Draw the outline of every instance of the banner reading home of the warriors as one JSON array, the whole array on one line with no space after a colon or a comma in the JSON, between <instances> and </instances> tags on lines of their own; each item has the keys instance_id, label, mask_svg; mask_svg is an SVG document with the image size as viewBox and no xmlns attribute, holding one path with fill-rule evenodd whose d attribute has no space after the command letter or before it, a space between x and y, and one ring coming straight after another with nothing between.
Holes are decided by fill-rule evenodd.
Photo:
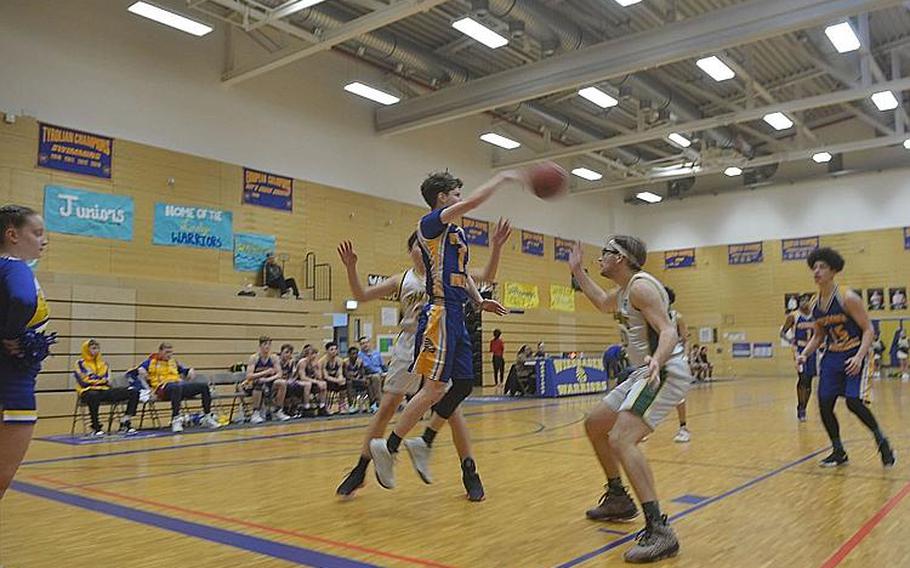
<instances>
[{"instance_id":1,"label":"banner reading home of the warriors","mask_svg":"<svg viewBox=\"0 0 910 568\"><path fill-rule=\"evenodd\" d=\"M469 245L484 246L489 246L489 222L473 219L466 217L462 217L462 227L464 231L466 241Z\"/></svg>"},{"instance_id":2,"label":"banner reading home of the warriors","mask_svg":"<svg viewBox=\"0 0 910 568\"><path fill-rule=\"evenodd\" d=\"M222 250L233 250L232 212L204 207L156 203L153 228L153 243L159 245Z\"/></svg>"},{"instance_id":3,"label":"banner reading home of the warriors","mask_svg":"<svg viewBox=\"0 0 910 568\"><path fill-rule=\"evenodd\" d=\"M45 187L44 204L44 216L47 229L52 232L128 241L133 238L134 204L132 197L100 193L57 186L49 185Z\"/></svg>"},{"instance_id":4,"label":"banner reading home of the warriors","mask_svg":"<svg viewBox=\"0 0 910 568\"><path fill-rule=\"evenodd\" d=\"M538 288L536 285L513 282L506 282L504 286L503 297L503 303L506 307L524 309L532 309L539 307L539 297Z\"/></svg>"},{"instance_id":5,"label":"banner reading home of the warriors","mask_svg":"<svg viewBox=\"0 0 910 568\"><path fill-rule=\"evenodd\" d=\"M39 123L39 131L37 157L37 166L101 178L111 179L113 142L112 138L68 128Z\"/></svg>"},{"instance_id":6,"label":"banner reading home of the warriors","mask_svg":"<svg viewBox=\"0 0 910 568\"><path fill-rule=\"evenodd\" d=\"M293 190L294 182L293 178L277 175L244 167L243 203L287 211L292 211L293 201Z\"/></svg>"}]
</instances>

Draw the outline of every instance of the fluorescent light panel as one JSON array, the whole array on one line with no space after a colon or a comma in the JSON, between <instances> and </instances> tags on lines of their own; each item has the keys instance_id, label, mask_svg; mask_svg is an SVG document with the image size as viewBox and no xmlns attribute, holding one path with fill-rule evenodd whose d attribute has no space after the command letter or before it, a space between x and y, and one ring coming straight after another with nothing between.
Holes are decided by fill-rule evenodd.
<instances>
[{"instance_id":1,"label":"fluorescent light panel","mask_svg":"<svg viewBox=\"0 0 910 568\"><path fill-rule=\"evenodd\" d=\"M724 174L729 177L733 177L740 176L744 171L740 168L735 166L731 166L724 170Z\"/></svg>"},{"instance_id":2,"label":"fluorescent light panel","mask_svg":"<svg viewBox=\"0 0 910 568\"><path fill-rule=\"evenodd\" d=\"M676 132L668 134L668 139L675 144L683 148L687 148L691 145L691 141L682 135Z\"/></svg>"},{"instance_id":3,"label":"fluorescent light panel","mask_svg":"<svg viewBox=\"0 0 910 568\"><path fill-rule=\"evenodd\" d=\"M845 53L857 50L861 47L860 41L849 22L843 22L838 24L829 26L825 30L825 34L839 53Z\"/></svg>"},{"instance_id":4,"label":"fluorescent light panel","mask_svg":"<svg viewBox=\"0 0 910 568\"><path fill-rule=\"evenodd\" d=\"M826 163L832 160L832 155L828 152L820 152L812 155L812 160L817 163Z\"/></svg>"},{"instance_id":5,"label":"fluorescent light panel","mask_svg":"<svg viewBox=\"0 0 910 568\"><path fill-rule=\"evenodd\" d=\"M357 95L379 103L385 105L391 105L400 101L400 98L375 88L359 82L353 82L345 85L344 90Z\"/></svg>"},{"instance_id":6,"label":"fluorescent light panel","mask_svg":"<svg viewBox=\"0 0 910 568\"><path fill-rule=\"evenodd\" d=\"M452 27L490 48L495 49L509 44L508 39L504 37L477 21L469 17L465 17L453 22Z\"/></svg>"},{"instance_id":7,"label":"fluorescent light panel","mask_svg":"<svg viewBox=\"0 0 910 568\"><path fill-rule=\"evenodd\" d=\"M881 111L887 111L895 109L899 106L899 102L892 91L882 91L873 94L871 98L876 107Z\"/></svg>"},{"instance_id":8,"label":"fluorescent light panel","mask_svg":"<svg viewBox=\"0 0 910 568\"><path fill-rule=\"evenodd\" d=\"M696 61L696 65L716 81L719 82L731 79L735 77L735 72L719 58L715 56L710 56Z\"/></svg>"},{"instance_id":9,"label":"fluorescent light panel","mask_svg":"<svg viewBox=\"0 0 910 568\"><path fill-rule=\"evenodd\" d=\"M128 7L128 11L132 13L152 20L198 37L203 36L211 32L214 28L178 14L141 1L138 1Z\"/></svg>"},{"instance_id":10,"label":"fluorescent light panel","mask_svg":"<svg viewBox=\"0 0 910 568\"><path fill-rule=\"evenodd\" d=\"M618 4L623 7L627 7L638 3L642 0L615 0L617 4Z\"/></svg>"},{"instance_id":11,"label":"fluorescent light panel","mask_svg":"<svg viewBox=\"0 0 910 568\"><path fill-rule=\"evenodd\" d=\"M578 91L579 95L602 108L609 108L618 105L618 100L607 93L595 87L586 87Z\"/></svg>"},{"instance_id":12,"label":"fluorescent light panel","mask_svg":"<svg viewBox=\"0 0 910 568\"><path fill-rule=\"evenodd\" d=\"M480 139L490 144L509 150L515 149L521 146L519 142L492 132L488 132L481 135Z\"/></svg>"},{"instance_id":13,"label":"fluorescent light panel","mask_svg":"<svg viewBox=\"0 0 910 568\"><path fill-rule=\"evenodd\" d=\"M763 118L763 120L777 130L785 130L791 128L794 124L791 119L781 112L768 113Z\"/></svg>"},{"instance_id":14,"label":"fluorescent light panel","mask_svg":"<svg viewBox=\"0 0 910 568\"><path fill-rule=\"evenodd\" d=\"M649 191L644 191L636 194L636 198L637 198L648 203L656 203L661 202L663 198L656 194Z\"/></svg>"},{"instance_id":15,"label":"fluorescent light panel","mask_svg":"<svg viewBox=\"0 0 910 568\"><path fill-rule=\"evenodd\" d=\"M576 176L589 181L595 181L600 180L603 176L598 172L589 169L584 167L580 167L572 170L571 173Z\"/></svg>"}]
</instances>

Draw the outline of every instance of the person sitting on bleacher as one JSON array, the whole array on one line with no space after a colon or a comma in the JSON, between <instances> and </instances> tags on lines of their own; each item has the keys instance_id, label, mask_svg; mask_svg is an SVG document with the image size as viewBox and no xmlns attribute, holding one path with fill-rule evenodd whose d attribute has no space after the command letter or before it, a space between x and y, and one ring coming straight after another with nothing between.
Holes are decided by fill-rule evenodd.
<instances>
[{"instance_id":1,"label":"person sitting on bleacher","mask_svg":"<svg viewBox=\"0 0 910 568\"><path fill-rule=\"evenodd\" d=\"M149 385L153 394L158 400L171 402L172 411L171 430L176 433L183 431L184 425L181 410L182 401L197 396L201 396L204 415L201 423L208 428L219 428L220 424L211 411L211 394L208 384L200 382L194 382L195 372L192 368L183 367L173 357L173 348L170 343L164 342L159 345L159 350L141 363L137 369L139 377Z\"/></svg>"},{"instance_id":2,"label":"person sitting on bleacher","mask_svg":"<svg viewBox=\"0 0 910 568\"><path fill-rule=\"evenodd\" d=\"M94 436L104 436L105 432L99 419L99 409L102 402L113 403L127 401L126 413L120 419L120 433L136 433L131 422L136 413L139 400L139 390L124 387L112 388L110 381L110 368L101 356L99 341L91 339L84 342L81 349L81 358L76 362L73 374L76 380L76 387L80 400L88 407Z\"/></svg>"},{"instance_id":3,"label":"person sitting on bleacher","mask_svg":"<svg viewBox=\"0 0 910 568\"><path fill-rule=\"evenodd\" d=\"M258 352L252 355L247 363L245 380L239 386L246 396L251 396L253 412L250 420L251 424L258 424L266 421L261 410L263 402L268 403L268 393L272 394L277 410L272 411L272 417L283 422L291 419L283 410L287 387L287 383L282 377L282 367L279 357L271 353L272 339L267 336L260 336L259 341L259 347Z\"/></svg>"},{"instance_id":4,"label":"person sitting on bleacher","mask_svg":"<svg viewBox=\"0 0 910 568\"><path fill-rule=\"evenodd\" d=\"M319 362L321 376L326 383L328 392L337 392L341 398L339 405L339 413L351 413L356 412L353 402L353 384L347 381L346 377L342 371L342 361L338 354L338 345L334 342L330 342L325 345L326 351L325 356Z\"/></svg>"},{"instance_id":5,"label":"person sitting on bleacher","mask_svg":"<svg viewBox=\"0 0 910 568\"><path fill-rule=\"evenodd\" d=\"M297 367L297 379L309 393L315 392L317 399L317 412L319 416L327 416L328 412L326 408L326 397L327 385L321 376L321 370L318 364L318 350L311 345L307 344L302 351L302 355ZM304 413L311 409L311 399L308 394L304 399Z\"/></svg>"}]
</instances>

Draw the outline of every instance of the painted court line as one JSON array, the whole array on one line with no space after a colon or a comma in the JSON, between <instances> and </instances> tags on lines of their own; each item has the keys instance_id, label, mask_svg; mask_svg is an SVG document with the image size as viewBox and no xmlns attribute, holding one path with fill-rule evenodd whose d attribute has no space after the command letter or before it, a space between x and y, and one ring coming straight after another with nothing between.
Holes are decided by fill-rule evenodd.
<instances>
[{"instance_id":1,"label":"painted court line","mask_svg":"<svg viewBox=\"0 0 910 568\"><path fill-rule=\"evenodd\" d=\"M146 505L184 515L190 515L205 519L223 522L279 535L301 539L351 551L378 556L430 568L452 568L445 564L389 552L309 534L293 530L280 528L222 515L159 502L96 488L78 487L80 491L97 495L108 499L112 498L124 501ZM41 481L65 489L78 489L74 485L44 476L32 475L30 479ZM138 509L123 507L132 511L145 512ZM57 492L67 496L76 496L69 493ZM372 566L367 564L358 564L358 566Z\"/></svg>"},{"instance_id":2,"label":"painted court line","mask_svg":"<svg viewBox=\"0 0 910 568\"><path fill-rule=\"evenodd\" d=\"M283 560L299 565L326 568L372 568L376 565L335 556L308 549L280 543L257 537L126 507L108 502L71 494L21 481L13 481L12 488L23 493L119 518L224 545L250 552Z\"/></svg>"},{"instance_id":3,"label":"painted court line","mask_svg":"<svg viewBox=\"0 0 910 568\"><path fill-rule=\"evenodd\" d=\"M758 477L752 479L732 489L704 501L670 517L669 521L673 522L686 516L711 504L741 492L757 484L805 462L830 449L829 447L825 447ZM557 566L557 568L571 568L616 548L635 539L638 533L630 533L604 546Z\"/></svg>"},{"instance_id":4,"label":"painted court line","mask_svg":"<svg viewBox=\"0 0 910 568\"><path fill-rule=\"evenodd\" d=\"M841 563L849 554L853 550L858 546L860 542L866 538L871 532L910 492L910 483L906 483L900 491L885 503L882 508L866 521L855 534L850 537L838 550L821 565L821 568L833 568Z\"/></svg>"}]
</instances>

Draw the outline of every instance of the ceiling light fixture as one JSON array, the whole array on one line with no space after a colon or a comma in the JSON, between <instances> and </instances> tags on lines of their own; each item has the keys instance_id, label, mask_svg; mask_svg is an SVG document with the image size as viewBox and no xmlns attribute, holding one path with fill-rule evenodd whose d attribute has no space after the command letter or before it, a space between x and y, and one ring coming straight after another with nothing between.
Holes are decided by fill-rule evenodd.
<instances>
[{"instance_id":1,"label":"ceiling light fixture","mask_svg":"<svg viewBox=\"0 0 910 568\"><path fill-rule=\"evenodd\" d=\"M490 48L495 49L506 45L509 43L508 39L470 17L464 17L452 23L452 27Z\"/></svg>"},{"instance_id":2,"label":"ceiling light fixture","mask_svg":"<svg viewBox=\"0 0 910 568\"><path fill-rule=\"evenodd\" d=\"M353 82L345 85L344 90L357 95L379 103L385 105L391 105L400 101L400 98L370 86L359 82Z\"/></svg>"},{"instance_id":3,"label":"ceiling light fixture","mask_svg":"<svg viewBox=\"0 0 910 568\"><path fill-rule=\"evenodd\" d=\"M142 1L138 1L131 5L127 8L129 12L149 19L192 35L199 37L203 36L211 32L214 28L176 13Z\"/></svg>"}]
</instances>

